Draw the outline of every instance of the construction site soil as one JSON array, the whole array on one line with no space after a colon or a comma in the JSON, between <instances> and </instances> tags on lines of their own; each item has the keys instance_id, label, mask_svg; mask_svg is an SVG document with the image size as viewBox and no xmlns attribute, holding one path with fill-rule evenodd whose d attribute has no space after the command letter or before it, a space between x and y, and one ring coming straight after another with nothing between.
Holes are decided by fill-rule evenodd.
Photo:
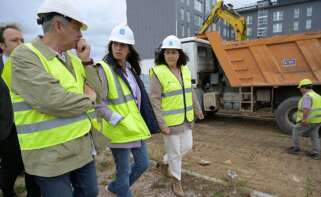
<instances>
[{"instance_id":1,"label":"construction site soil","mask_svg":"<svg viewBox=\"0 0 321 197\"><path fill-rule=\"evenodd\" d=\"M200 122L194 125L193 134L194 139L193 150L184 157L183 164L183 169L187 172L183 173L182 182L183 188L187 197L197 197L250 196L251 191L256 190L282 197L301 197L305 196L314 197L321 197L321 160L312 160L303 153L297 156L287 154L285 150L291 145L291 137L281 133L273 121L261 121L211 116ZM133 195L139 197L166 197L175 196L171 190L171 179L163 177L160 172L152 162L150 168L132 187ZM97 157L97 172L100 191L99 196L108 196L104 190L105 185L111 181L115 175L114 172L114 165L111 153L108 149L103 149ZM161 134L153 135L152 139L147 142L150 154L150 158L152 161L160 161L164 152L163 147L163 142ZM309 150L311 146L309 138L302 138L302 150ZM228 176L228 172L232 172L236 174L236 178L232 179ZM19 196L24 196L25 191L21 189ZM219 183L221 179L224 183ZM22 184L21 180L18 181Z\"/></svg>"}]
</instances>

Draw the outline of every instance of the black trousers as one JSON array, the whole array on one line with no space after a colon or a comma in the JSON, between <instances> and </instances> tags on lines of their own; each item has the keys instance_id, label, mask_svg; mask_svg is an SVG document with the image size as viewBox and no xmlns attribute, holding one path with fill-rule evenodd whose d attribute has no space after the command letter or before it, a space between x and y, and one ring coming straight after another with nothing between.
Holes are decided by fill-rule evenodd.
<instances>
[{"instance_id":1,"label":"black trousers","mask_svg":"<svg viewBox=\"0 0 321 197\"><path fill-rule=\"evenodd\" d=\"M10 135L6 140L0 141L0 187L2 191L3 197L15 197L14 186L18 175L22 173L24 169L23 163L22 161L20 149L16 132L12 131ZM29 175L25 172L25 181L27 192L27 197L41 197L40 189L34 180L33 176ZM15 127L12 128L15 130Z\"/></svg>"}]
</instances>

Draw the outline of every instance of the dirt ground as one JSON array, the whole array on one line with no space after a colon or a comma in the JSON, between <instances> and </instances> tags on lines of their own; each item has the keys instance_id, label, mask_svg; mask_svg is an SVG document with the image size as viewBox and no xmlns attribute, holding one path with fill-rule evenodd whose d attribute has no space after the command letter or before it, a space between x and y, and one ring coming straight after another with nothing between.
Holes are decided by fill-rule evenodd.
<instances>
[{"instance_id":1,"label":"dirt ground","mask_svg":"<svg viewBox=\"0 0 321 197\"><path fill-rule=\"evenodd\" d=\"M197 124L194 129L194 144L193 151L184 158L184 169L196 172L200 174L223 179L226 177L228 170L234 170L238 174L239 180L245 182L248 187L261 191L284 197L295 197L312 196L321 197L321 161L312 160L303 153L299 156L289 155L284 150L291 145L291 140L290 136L281 134L276 126L273 122L267 122L263 121L212 117ZM156 149L161 143L161 137L156 137L151 141L150 148ZM311 148L309 138L302 138L302 150L308 150ZM199 166L198 160L206 160L212 163L208 166Z\"/></svg>"},{"instance_id":2,"label":"dirt ground","mask_svg":"<svg viewBox=\"0 0 321 197\"><path fill-rule=\"evenodd\" d=\"M291 145L291 140L290 136L281 134L273 122L266 122L237 119L217 118L205 121L196 126L194 135L195 139L193 154L188 155L187 160L191 162L185 163L187 169L196 170L200 173L219 178L226 175L227 169L234 169L239 175L240 179L246 181L248 186L257 190L274 194L285 197L301 197L313 193L311 196L321 197L321 162L311 159L303 154L297 156L289 155L284 150ZM195 164L198 159L205 159L211 161L212 165L205 168ZM302 139L302 149L307 150L311 149L309 137Z\"/></svg>"},{"instance_id":3,"label":"dirt ground","mask_svg":"<svg viewBox=\"0 0 321 197\"><path fill-rule=\"evenodd\" d=\"M284 150L291 145L291 140L290 136L281 134L273 122L269 122L253 120L235 119L219 117L212 117L196 124L193 131L194 138L193 151L187 154L183 163L183 168L188 171L200 174L205 176L212 177L226 181L224 185L215 183L192 176L183 174L183 186L187 197L200 197L249 196L249 190L257 190L276 195L280 197L321 197L321 161L312 160L303 153L297 156L289 155ZM153 164L152 167L135 184L132 188L134 196L141 197L169 197L174 196L170 188L171 180L162 176ZM110 151L104 150L97 158L97 171L100 190L99 197L107 196L104 190L104 186L114 178L114 165ZM148 143L151 159L155 161L160 160L163 153L162 135L156 134ZM238 177L233 183L227 179L227 174L230 169L237 173ZM311 147L309 138L302 138L302 149L307 150ZM212 163L207 166L202 166L197 163L201 160L205 160ZM20 193L24 193L20 185Z\"/></svg>"},{"instance_id":4,"label":"dirt ground","mask_svg":"<svg viewBox=\"0 0 321 197\"><path fill-rule=\"evenodd\" d=\"M184 157L183 168L186 170L210 177L227 180L227 174L229 170L235 171L238 176L238 184L248 188L276 195L280 197L297 197L310 196L321 197L321 161L312 160L303 153L297 156L289 155L284 150L291 145L291 140L290 136L281 134L274 122L217 117L212 117L196 124L193 131L194 137L193 151ZM170 180L166 180L159 174L158 170L153 167L134 185L133 189L135 196L173 196L170 190ZM191 176L183 175L183 186L188 196L214 196L218 194L217 196L231 196L229 189ZM148 142L151 160L160 160L163 152L162 135L154 135L152 140ZM309 138L302 138L302 150L308 150L311 148ZM100 175L100 184L104 185L113 177L105 178ZM200 160L210 161L211 165L205 166L199 165ZM248 194L243 192L235 196L248 196ZM107 158L112 159L108 154L104 154ZM112 163L111 159L108 163ZM104 196L103 192L100 196Z\"/></svg>"}]
</instances>

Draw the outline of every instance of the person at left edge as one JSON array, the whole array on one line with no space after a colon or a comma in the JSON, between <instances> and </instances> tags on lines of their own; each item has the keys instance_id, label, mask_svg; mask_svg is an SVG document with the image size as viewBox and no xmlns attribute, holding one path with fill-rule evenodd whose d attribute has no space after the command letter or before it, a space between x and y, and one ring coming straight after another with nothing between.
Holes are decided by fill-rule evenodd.
<instances>
[{"instance_id":1,"label":"person at left edge","mask_svg":"<svg viewBox=\"0 0 321 197\"><path fill-rule=\"evenodd\" d=\"M90 57L90 48L82 37L81 30L86 30L87 26L76 4L71 0L58 1L54 0L44 0L37 12L38 22L42 27L44 35L27 44L20 45L12 54L12 83L14 95L13 99L14 113L20 147L26 172L34 176L36 181L39 186L44 197L71 197L75 196L88 197L94 197L98 195L98 189L95 163L92 154L93 149L90 132L91 128L91 115L94 115L94 102L96 98L95 92L85 84L85 72L82 64L90 64L92 61ZM71 53L69 49L76 49L77 56Z\"/></svg>"},{"instance_id":2,"label":"person at left edge","mask_svg":"<svg viewBox=\"0 0 321 197\"><path fill-rule=\"evenodd\" d=\"M0 80L0 144L0 187L3 197L12 197L16 196L14 189L15 183L18 176L24 170L15 124L13 118L13 114L12 105L10 97L11 83L11 64L10 55L17 46L24 42L22 32L17 24L4 24L0 26L0 48L2 55L0 53L0 70L3 69ZM27 193L27 197L40 197L41 195L40 190L32 176L26 173L25 174L25 182Z\"/></svg>"}]
</instances>

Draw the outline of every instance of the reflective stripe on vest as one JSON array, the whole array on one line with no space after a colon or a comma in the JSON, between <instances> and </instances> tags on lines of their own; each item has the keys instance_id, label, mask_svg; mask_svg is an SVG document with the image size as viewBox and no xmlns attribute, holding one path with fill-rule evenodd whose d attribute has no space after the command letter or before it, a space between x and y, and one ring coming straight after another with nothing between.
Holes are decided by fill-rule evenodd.
<instances>
[{"instance_id":1,"label":"reflective stripe on vest","mask_svg":"<svg viewBox=\"0 0 321 197\"><path fill-rule=\"evenodd\" d=\"M81 120L85 120L89 118L92 119L96 119L97 117L96 111L91 111L89 112L84 114L77 117L69 118L59 118L51 120L48 120L36 123L35 124L17 125L17 129L19 134L37 132L41 132L61 126L66 125L77 122ZM32 110L31 106L24 102L13 103L14 112L18 112Z\"/></svg>"},{"instance_id":2,"label":"reflective stripe on vest","mask_svg":"<svg viewBox=\"0 0 321 197\"><path fill-rule=\"evenodd\" d=\"M12 91L12 96L15 119L15 121L17 128L18 137L21 150L29 150L40 149L64 143L77 138L83 136L90 131L91 125L89 118L89 116L96 117L95 112L91 110L81 115L70 118L61 118L51 115L42 113L34 109L28 104L24 100L21 96L15 95ZM71 74L63 64L56 57L51 60L47 60L32 44L25 44L40 60L46 71L53 77L58 80L61 86L67 91L82 94L84 89L85 72L83 66L77 57L69 53L68 54L71 59L73 69L75 73L75 77Z\"/></svg>"},{"instance_id":3,"label":"reflective stripe on vest","mask_svg":"<svg viewBox=\"0 0 321 197\"><path fill-rule=\"evenodd\" d=\"M183 109L169 110L161 113L164 115L173 115L183 113L185 112L185 108L181 108ZM186 111L190 111L193 110L193 107L191 106L187 107L186 106Z\"/></svg>"},{"instance_id":4,"label":"reflective stripe on vest","mask_svg":"<svg viewBox=\"0 0 321 197\"><path fill-rule=\"evenodd\" d=\"M305 94L307 94L311 97L312 101L312 104L311 109L307 118L307 123L321 123L321 96L315 92L313 91L311 91ZM298 106L297 117L296 121L298 122L302 121L303 117L303 111L302 107L303 97L299 100Z\"/></svg>"},{"instance_id":5,"label":"reflective stripe on vest","mask_svg":"<svg viewBox=\"0 0 321 197\"><path fill-rule=\"evenodd\" d=\"M183 90L177 90L172 92L166 93L162 93L162 97L176 96L177 95L183 94ZM187 88L186 90L185 88L185 93L189 93L192 92L192 88Z\"/></svg>"},{"instance_id":6,"label":"reflective stripe on vest","mask_svg":"<svg viewBox=\"0 0 321 197\"><path fill-rule=\"evenodd\" d=\"M103 119L103 126L102 133L109 139L111 144L125 143L134 141L147 139L151 136L148 128L144 120L141 115L134 99L127 85L114 71L111 67L104 62L101 61L97 63L102 66L105 75L108 82L107 84L108 94L106 99L108 103L106 107L112 111L121 115L124 118L114 126L107 121Z\"/></svg>"},{"instance_id":7,"label":"reflective stripe on vest","mask_svg":"<svg viewBox=\"0 0 321 197\"><path fill-rule=\"evenodd\" d=\"M159 80L162 87L161 100L161 106L160 106L164 120L167 126L173 126L182 124L185 120L185 116L188 122L193 121L194 117L194 113L192 105L192 94L191 75L189 70L187 66L182 65L180 68L182 78L183 86L181 84L174 74L170 70L166 65L158 65L151 68L150 73L151 77L154 73Z\"/></svg>"}]
</instances>

